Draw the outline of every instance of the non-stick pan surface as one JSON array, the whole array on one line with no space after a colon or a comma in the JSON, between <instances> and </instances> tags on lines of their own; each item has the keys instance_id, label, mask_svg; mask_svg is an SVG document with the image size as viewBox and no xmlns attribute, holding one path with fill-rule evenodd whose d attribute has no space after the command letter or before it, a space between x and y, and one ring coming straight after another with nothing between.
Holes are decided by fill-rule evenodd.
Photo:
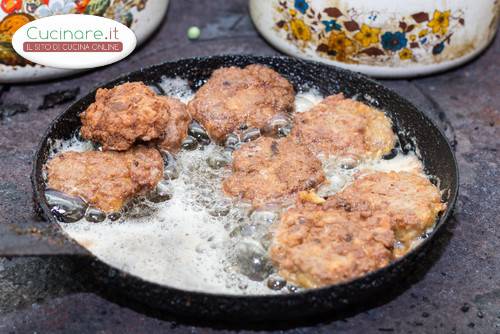
<instances>
[{"instance_id":1,"label":"non-stick pan surface","mask_svg":"<svg viewBox=\"0 0 500 334\"><path fill-rule=\"evenodd\" d=\"M236 321L240 319L251 321L270 319L293 319L336 310L341 310L370 301L394 289L405 277L409 276L442 230L455 204L458 190L458 173L454 154L444 134L421 112L406 100L378 83L356 73L321 64L280 57L231 56L218 56L205 58L194 58L170 62L133 72L102 86L110 88L125 81L143 81L147 84L154 84L161 81L161 76L186 78L193 89L199 88L215 69L226 66L244 66L255 63L264 64L273 68L291 81L296 89L317 88L324 96L342 92L348 97L352 97L385 111L392 120L399 133L401 143L415 146L422 159L427 173L436 177L448 203L447 209L441 216L433 232L417 247L399 260L384 268L349 282L292 294L253 296L226 295L186 291L149 282L107 265L91 255L80 259L88 272L99 284L118 296L130 298L150 307L189 317ZM54 120L45 134L35 155L32 176L35 206L39 214L49 221L58 224L51 214L44 195L45 186L42 171L48 157L51 139L68 139L81 125L78 115L94 101L95 90L74 104Z\"/></svg>"}]
</instances>

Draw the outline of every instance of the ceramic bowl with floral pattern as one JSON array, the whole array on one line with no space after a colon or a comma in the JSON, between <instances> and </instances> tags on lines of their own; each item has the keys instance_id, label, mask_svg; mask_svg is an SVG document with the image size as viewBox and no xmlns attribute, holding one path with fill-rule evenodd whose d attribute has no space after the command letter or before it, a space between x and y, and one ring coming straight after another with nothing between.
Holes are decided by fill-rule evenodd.
<instances>
[{"instance_id":1,"label":"ceramic bowl with floral pattern","mask_svg":"<svg viewBox=\"0 0 500 334\"><path fill-rule=\"evenodd\" d=\"M138 45L149 36L161 22L168 6L168 0L0 0L0 83L33 81L64 76L76 72L73 70L57 69L34 64L19 56L14 50L11 43L15 31L25 24L36 19L59 14L89 14L113 19L131 28L137 36Z\"/></svg>"},{"instance_id":2,"label":"ceramic bowl with floral pattern","mask_svg":"<svg viewBox=\"0 0 500 334\"><path fill-rule=\"evenodd\" d=\"M460 65L480 53L492 40L496 32L500 14L500 0L451 0L447 1L429 0L376 0L250 0L250 12L257 29L272 44L285 53L303 58L324 62L379 77L406 77L429 74Z\"/></svg>"}]
</instances>

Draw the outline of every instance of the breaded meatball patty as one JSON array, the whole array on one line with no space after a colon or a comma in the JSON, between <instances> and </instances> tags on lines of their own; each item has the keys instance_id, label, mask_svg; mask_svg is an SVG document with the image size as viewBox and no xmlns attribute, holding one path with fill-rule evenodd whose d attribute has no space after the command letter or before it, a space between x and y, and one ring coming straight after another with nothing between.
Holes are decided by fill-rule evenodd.
<instances>
[{"instance_id":1,"label":"breaded meatball patty","mask_svg":"<svg viewBox=\"0 0 500 334\"><path fill-rule=\"evenodd\" d=\"M306 112L296 114L291 135L315 153L326 156L353 157L357 159L378 158L391 151L395 144L396 137L392 130L391 120L382 112L360 102L344 98L342 94L327 97L321 102Z\"/></svg>"},{"instance_id":2,"label":"breaded meatball patty","mask_svg":"<svg viewBox=\"0 0 500 334\"><path fill-rule=\"evenodd\" d=\"M117 152L111 151L65 152L56 156L46 164L47 171L48 187L74 196L80 196L89 203L106 212L114 212L120 210L126 202L134 196L154 188L163 176L163 161L161 155L156 149L139 146L124 152Z\"/></svg>"},{"instance_id":3,"label":"breaded meatball patty","mask_svg":"<svg viewBox=\"0 0 500 334\"><path fill-rule=\"evenodd\" d=\"M286 196L291 195L299 191L314 188L325 179L320 161L305 147L297 144L289 138L275 139L268 137L262 137L254 141L243 144L233 155L232 175L223 181L223 188L226 193L232 196L237 196L250 201L257 206L269 201L277 201Z\"/></svg>"},{"instance_id":4,"label":"breaded meatball patty","mask_svg":"<svg viewBox=\"0 0 500 334\"><path fill-rule=\"evenodd\" d=\"M164 134L163 139L160 139L159 143L159 147L174 153L180 149L182 142L188 135L188 128L191 121L191 118L184 103L174 98L169 98L169 118L166 126L164 130Z\"/></svg>"},{"instance_id":5,"label":"breaded meatball patty","mask_svg":"<svg viewBox=\"0 0 500 334\"><path fill-rule=\"evenodd\" d=\"M388 216L380 213L368 214L357 212L348 212L342 209L334 208L327 208L322 205L306 204L290 209L283 214L274 232L273 240L270 249L270 257L279 270L279 274L290 282L306 288L314 288L347 281L363 275L388 265L392 259L392 249L394 242L394 236Z\"/></svg>"},{"instance_id":6,"label":"breaded meatball patty","mask_svg":"<svg viewBox=\"0 0 500 334\"><path fill-rule=\"evenodd\" d=\"M199 89L194 98L188 105L188 109L193 118L200 122L215 141L222 142L228 134L237 130L242 126L252 128L263 128L274 114L292 112L294 108L294 90L292 85L284 78L272 69L262 65L250 65L244 68L232 67L215 70L209 80Z\"/></svg>"},{"instance_id":7,"label":"breaded meatball patty","mask_svg":"<svg viewBox=\"0 0 500 334\"><path fill-rule=\"evenodd\" d=\"M154 91L141 82L130 82L122 84L110 89L98 89L95 100L80 117L82 122L81 134L86 139L101 143L104 150L128 150L137 140L148 141L159 138L165 138L165 146L178 148L187 131L188 122L184 120L189 117L185 106L175 98L155 95ZM180 139L176 137L184 135Z\"/></svg>"},{"instance_id":8,"label":"breaded meatball patty","mask_svg":"<svg viewBox=\"0 0 500 334\"><path fill-rule=\"evenodd\" d=\"M396 250L397 256L402 255L407 251L413 240L421 235L435 223L437 215L446 208L446 204L441 202L441 194L438 188L431 183L427 178L421 175L409 172L372 172L357 179L350 185L327 201L326 206L341 206L353 211L368 212L381 212L390 216L396 238L403 244L404 248Z\"/></svg>"}]
</instances>

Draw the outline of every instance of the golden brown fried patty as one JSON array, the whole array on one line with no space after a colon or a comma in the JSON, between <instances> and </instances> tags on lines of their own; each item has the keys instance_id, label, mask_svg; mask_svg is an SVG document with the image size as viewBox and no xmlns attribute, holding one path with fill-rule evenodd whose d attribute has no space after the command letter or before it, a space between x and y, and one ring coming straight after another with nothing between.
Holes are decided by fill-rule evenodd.
<instances>
[{"instance_id":1,"label":"golden brown fried patty","mask_svg":"<svg viewBox=\"0 0 500 334\"><path fill-rule=\"evenodd\" d=\"M250 65L242 69L237 67L222 68L214 71L210 79L197 92L194 99L187 105L191 116L202 124L214 140L221 142L225 139L226 135L233 132L244 125L250 128L263 128L268 120L275 114L292 112L294 108L294 90L292 85L275 71L263 65Z\"/></svg>"},{"instance_id":2,"label":"golden brown fried patty","mask_svg":"<svg viewBox=\"0 0 500 334\"><path fill-rule=\"evenodd\" d=\"M148 87L141 82L123 83L111 89L98 89L95 100L80 117L82 122L81 134L86 139L96 141L102 144L104 150L127 150L138 140L146 141L166 137L164 146L178 148L187 131L188 122L184 120L189 117L184 105L176 99L157 95ZM183 136L180 140L177 136Z\"/></svg>"},{"instance_id":3,"label":"golden brown fried patty","mask_svg":"<svg viewBox=\"0 0 500 334\"><path fill-rule=\"evenodd\" d=\"M337 208L327 208L321 205L306 204L290 209L283 214L274 234L270 250L270 256L279 269L279 274L292 283L308 288L318 287L347 281L388 265L392 259L392 249L394 242L394 236L388 216L380 213L368 214L357 212L350 212Z\"/></svg>"},{"instance_id":4,"label":"golden brown fried patty","mask_svg":"<svg viewBox=\"0 0 500 334\"><path fill-rule=\"evenodd\" d=\"M188 127L191 121L191 118L187 111L185 104L178 100L173 98L169 98L169 118L166 127L164 131L164 136L162 140L160 138L159 147L174 153L180 149L182 142L186 137L188 133Z\"/></svg>"},{"instance_id":5,"label":"golden brown fried patty","mask_svg":"<svg viewBox=\"0 0 500 334\"><path fill-rule=\"evenodd\" d=\"M360 102L344 98L342 94L326 97L323 101L306 112L296 114L291 135L316 154L322 154L327 157L332 155L354 157L358 159L371 158L379 158L390 151L394 146L396 137L392 130L392 124L389 118L385 116L383 112L379 111Z\"/></svg>"},{"instance_id":6,"label":"golden brown fried patty","mask_svg":"<svg viewBox=\"0 0 500 334\"><path fill-rule=\"evenodd\" d=\"M112 212L120 210L128 199L153 188L159 182L163 175L163 161L159 152L154 148L136 147L124 152L116 152L110 151L66 152L58 155L47 163L48 187L75 196L80 196L88 202L106 212Z\"/></svg>"},{"instance_id":7,"label":"golden brown fried patty","mask_svg":"<svg viewBox=\"0 0 500 334\"><path fill-rule=\"evenodd\" d=\"M421 235L434 224L438 214L446 208L446 204L442 203L439 189L435 186L424 176L409 172L373 172L357 179L350 185L327 201L326 206L340 205L353 211L370 212L380 212L390 216L396 238L405 245L404 249L397 250L397 255L404 255L413 240Z\"/></svg>"},{"instance_id":8,"label":"golden brown fried patty","mask_svg":"<svg viewBox=\"0 0 500 334\"><path fill-rule=\"evenodd\" d=\"M314 188L324 180L321 162L305 147L297 144L289 138L277 139L262 137L255 141L243 144L233 155L232 175L223 181L223 190L230 195L237 196L250 201L255 205L259 205L269 201L274 201L302 190Z\"/></svg>"}]
</instances>

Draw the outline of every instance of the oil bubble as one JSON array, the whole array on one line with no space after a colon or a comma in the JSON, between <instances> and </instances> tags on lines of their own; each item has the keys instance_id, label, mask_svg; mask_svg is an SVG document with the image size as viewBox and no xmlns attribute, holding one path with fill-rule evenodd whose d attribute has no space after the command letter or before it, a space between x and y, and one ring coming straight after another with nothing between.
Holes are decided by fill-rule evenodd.
<instances>
[{"instance_id":1,"label":"oil bubble","mask_svg":"<svg viewBox=\"0 0 500 334\"><path fill-rule=\"evenodd\" d=\"M173 156L169 151L165 150L160 150L164 163L164 177L171 180L177 179L179 176L179 171L180 167L179 165Z\"/></svg>"},{"instance_id":2,"label":"oil bubble","mask_svg":"<svg viewBox=\"0 0 500 334\"><path fill-rule=\"evenodd\" d=\"M195 150L198 146L198 141L193 137L188 135L182 142L181 147L186 150Z\"/></svg>"},{"instance_id":3,"label":"oil bubble","mask_svg":"<svg viewBox=\"0 0 500 334\"><path fill-rule=\"evenodd\" d=\"M287 282L287 281L280 277L276 275L273 275L269 277L267 281L267 286L272 290L280 290L286 286Z\"/></svg>"},{"instance_id":4,"label":"oil bubble","mask_svg":"<svg viewBox=\"0 0 500 334\"><path fill-rule=\"evenodd\" d=\"M215 169L218 169L227 165L231 163L231 156L230 152L223 152L215 151L210 153L209 157L207 159L207 164L211 167Z\"/></svg>"},{"instance_id":5,"label":"oil bubble","mask_svg":"<svg viewBox=\"0 0 500 334\"><path fill-rule=\"evenodd\" d=\"M231 133L227 135L224 145L225 147L233 150L236 149L239 144L239 138L236 134L232 133Z\"/></svg>"},{"instance_id":6,"label":"oil bubble","mask_svg":"<svg viewBox=\"0 0 500 334\"><path fill-rule=\"evenodd\" d=\"M251 240L243 240L236 245L236 265L240 273L255 281L262 281L270 275L273 269L265 251L259 244Z\"/></svg>"},{"instance_id":7,"label":"oil bubble","mask_svg":"<svg viewBox=\"0 0 500 334\"><path fill-rule=\"evenodd\" d=\"M277 114L272 117L268 122L263 129L263 133L268 136L281 137L288 136L291 131L292 127L292 123L290 117L285 114Z\"/></svg>"},{"instance_id":8,"label":"oil bubble","mask_svg":"<svg viewBox=\"0 0 500 334\"><path fill-rule=\"evenodd\" d=\"M250 214L250 221L254 223L260 223L271 224L277 220L279 213L278 209L274 211L270 209L271 210L261 209L257 209Z\"/></svg>"},{"instance_id":9,"label":"oil bubble","mask_svg":"<svg viewBox=\"0 0 500 334\"><path fill-rule=\"evenodd\" d=\"M256 128L249 128L242 133L242 140L243 142L247 142L255 140L261 136L261 134L260 129Z\"/></svg>"},{"instance_id":10,"label":"oil bubble","mask_svg":"<svg viewBox=\"0 0 500 334\"><path fill-rule=\"evenodd\" d=\"M82 198L75 196L71 196L62 192L56 190L50 189L45 190L45 196L47 203L51 209L51 211L58 220L68 223L76 222L84 217L87 208L87 204Z\"/></svg>"},{"instance_id":11,"label":"oil bubble","mask_svg":"<svg viewBox=\"0 0 500 334\"><path fill-rule=\"evenodd\" d=\"M97 208L93 207L89 207L86 212L85 217L85 218L87 221L96 223L104 221L106 218L106 214L101 210Z\"/></svg>"},{"instance_id":12,"label":"oil bubble","mask_svg":"<svg viewBox=\"0 0 500 334\"><path fill-rule=\"evenodd\" d=\"M152 204L147 202L140 198L132 200L130 203L128 203L124 209L124 212L128 219L129 218L142 218L152 216L156 210L156 209Z\"/></svg>"},{"instance_id":13,"label":"oil bubble","mask_svg":"<svg viewBox=\"0 0 500 334\"><path fill-rule=\"evenodd\" d=\"M158 203L170 200L172 198L173 194L173 188L170 182L169 182L165 180L161 180L157 185L154 190L148 193L147 198L150 201L154 203Z\"/></svg>"},{"instance_id":14,"label":"oil bubble","mask_svg":"<svg viewBox=\"0 0 500 334\"><path fill-rule=\"evenodd\" d=\"M108 214L108 219L112 221L116 221L120 219L122 217L122 213L120 212L113 212Z\"/></svg>"},{"instance_id":15,"label":"oil bubble","mask_svg":"<svg viewBox=\"0 0 500 334\"><path fill-rule=\"evenodd\" d=\"M188 130L188 134L197 140L200 144L204 145L208 145L210 143L210 139L206 130L197 122L196 121L192 121L189 125Z\"/></svg>"}]
</instances>

